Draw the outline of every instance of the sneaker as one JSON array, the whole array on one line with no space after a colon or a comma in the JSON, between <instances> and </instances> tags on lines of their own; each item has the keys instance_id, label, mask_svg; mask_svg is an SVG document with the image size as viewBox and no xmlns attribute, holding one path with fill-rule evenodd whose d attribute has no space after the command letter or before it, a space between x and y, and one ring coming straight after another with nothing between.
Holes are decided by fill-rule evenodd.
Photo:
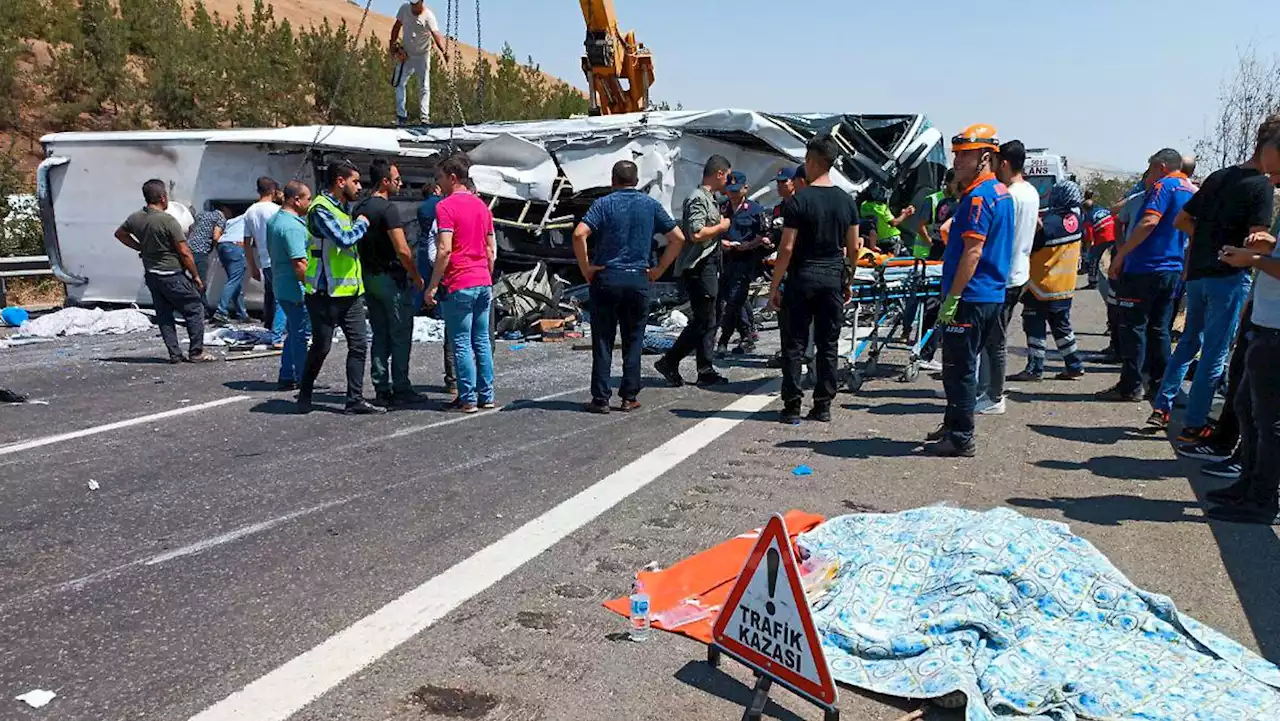
<instances>
[{"instance_id":1,"label":"sneaker","mask_svg":"<svg viewBox=\"0 0 1280 721\"><path fill-rule=\"evenodd\" d=\"M228 325L231 323L231 319L224 313L219 312L215 312L211 318L211 322L216 325Z\"/></svg>"},{"instance_id":2,"label":"sneaker","mask_svg":"<svg viewBox=\"0 0 1280 721\"><path fill-rule=\"evenodd\" d=\"M976 445L972 443L960 446L955 444L950 438L946 438L937 442L927 444L924 449L927 454L939 457L958 458L962 457L967 458L973 458L976 454Z\"/></svg>"},{"instance_id":3,"label":"sneaker","mask_svg":"<svg viewBox=\"0 0 1280 721\"><path fill-rule=\"evenodd\" d=\"M1003 397L999 401L993 402L988 398L984 398L975 405L974 413L981 415L1004 415L1007 411L1006 402Z\"/></svg>"},{"instance_id":4,"label":"sneaker","mask_svg":"<svg viewBox=\"0 0 1280 721\"><path fill-rule=\"evenodd\" d=\"M729 350L727 344L721 344L716 347L714 355L717 359L723 359L729 355Z\"/></svg>"},{"instance_id":5,"label":"sneaker","mask_svg":"<svg viewBox=\"0 0 1280 721\"><path fill-rule=\"evenodd\" d=\"M1209 476L1231 480L1239 480L1242 475L1242 464L1237 458L1230 458L1214 463L1208 463L1201 468L1202 473Z\"/></svg>"},{"instance_id":6,"label":"sneaker","mask_svg":"<svg viewBox=\"0 0 1280 721\"><path fill-rule=\"evenodd\" d=\"M656 362L654 366L655 370L666 380L671 387L683 387L684 381L679 372L679 369L671 366L664 358Z\"/></svg>"},{"instance_id":7,"label":"sneaker","mask_svg":"<svg viewBox=\"0 0 1280 721\"><path fill-rule=\"evenodd\" d=\"M731 354L737 356L744 356L753 354L756 350L756 344L753 342L743 342L731 350Z\"/></svg>"},{"instance_id":8,"label":"sneaker","mask_svg":"<svg viewBox=\"0 0 1280 721\"><path fill-rule=\"evenodd\" d=\"M1037 373L1029 369L1016 374L1006 377L1007 382L1030 383L1042 382L1043 378L1042 373Z\"/></svg>"},{"instance_id":9,"label":"sneaker","mask_svg":"<svg viewBox=\"0 0 1280 721\"><path fill-rule=\"evenodd\" d=\"M949 430L945 424L942 424L935 430L926 436L926 441L931 442L936 442L944 439L949 436Z\"/></svg>"},{"instance_id":10,"label":"sneaker","mask_svg":"<svg viewBox=\"0 0 1280 721\"><path fill-rule=\"evenodd\" d=\"M1145 399L1142 390L1126 391L1115 385L1114 387L1098 393L1094 396L1097 400L1105 402L1121 402L1132 403L1141 402Z\"/></svg>"},{"instance_id":11,"label":"sneaker","mask_svg":"<svg viewBox=\"0 0 1280 721\"><path fill-rule=\"evenodd\" d=\"M188 362L187 356L179 354L181 355L170 356L167 362L172 365L176 365Z\"/></svg>"},{"instance_id":12,"label":"sneaker","mask_svg":"<svg viewBox=\"0 0 1280 721\"><path fill-rule=\"evenodd\" d=\"M610 407L607 402L602 402L594 400L584 404L584 411L592 414L601 415L608 415L611 411Z\"/></svg>"},{"instance_id":13,"label":"sneaker","mask_svg":"<svg viewBox=\"0 0 1280 721\"><path fill-rule=\"evenodd\" d=\"M211 354L213 353L203 352L192 354L183 358L184 362L195 364L204 363L216 362L218 359Z\"/></svg>"},{"instance_id":14,"label":"sneaker","mask_svg":"<svg viewBox=\"0 0 1280 721\"><path fill-rule=\"evenodd\" d=\"M1232 452L1215 447L1208 443L1180 443L1175 446L1176 454L1188 458L1217 463L1230 459Z\"/></svg>"},{"instance_id":15,"label":"sneaker","mask_svg":"<svg viewBox=\"0 0 1280 721\"><path fill-rule=\"evenodd\" d=\"M942 372L942 363L936 360L921 360L918 364L919 370L926 372Z\"/></svg>"},{"instance_id":16,"label":"sneaker","mask_svg":"<svg viewBox=\"0 0 1280 721\"><path fill-rule=\"evenodd\" d=\"M478 405L479 410L495 410L497 406L495 400L490 400L486 401L481 401Z\"/></svg>"},{"instance_id":17,"label":"sneaker","mask_svg":"<svg viewBox=\"0 0 1280 721\"><path fill-rule=\"evenodd\" d=\"M783 360L781 352L778 352L773 355L767 363L768 368L781 369L783 366Z\"/></svg>"},{"instance_id":18,"label":"sneaker","mask_svg":"<svg viewBox=\"0 0 1280 721\"><path fill-rule=\"evenodd\" d=\"M1146 426L1153 429L1162 430L1166 429L1170 422L1170 413L1167 411L1153 410L1146 422Z\"/></svg>"},{"instance_id":19,"label":"sneaker","mask_svg":"<svg viewBox=\"0 0 1280 721\"><path fill-rule=\"evenodd\" d=\"M623 399L620 404L619 411L626 413L637 410L643 406L638 400L632 399Z\"/></svg>"},{"instance_id":20,"label":"sneaker","mask_svg":"<svg viewBox=\"0 0 1280 721\"><path fill-rule=\"evenodd\" d=\"M779 416L779 422L784 424L793 425L798 425L801 421L801 411L800 407L797 403L796 405L785 405Z\"/></svg>"},{"instance_id":21,"label":"sneaker","mask_svg":"<svg viewBox=\"0 0 1280 721\"><path fill-rule=\"evenodd\" d=\"M825 423L831 422L831 414L830 407L826 405L815 405L806 417L810 421Z\"/></svg>"},{"instance_id":22,"label":"sneaker","mask_svg":"<svg viewBox=\"0 0 1280 721\"><path fill-rule=\"evenodd\" d=\"M729 383L729 379L717 373L713 373L706 375L700 375L696 381L696 385L700 387L706 387L722 385Z\"/></svg>"},{"instance_id":23,"label":"sneaker","mask_svg":"<svg viewBox=\"0 0 1280 721\"><path fill-rule=\"evenodd\" d=\"M349 415L381 415L387 412L386 408L371 404L367 401L363 399L354 403L349 403L344 410L344 414Z\"/></svg>"},{"instance_id":24,"label":"sneaker","mask_svg":"<svg viewBox=\"0 0 1280 721\"><path fill-rule=\"evenodd\" d=\"M299 386L296 381L288 380L279 380L277 384L277 391L285 392L297 390Z\"/></svg>"},{"instance_id":25,"label":"sneaker","mask_svg":"<svg viewBox=\"0 0 1280 721\"><path fill-rule=\"evenodd\" d=\"M312 409L312 398L310 394L299 394L296 403L296 410L298 414L302 414L304 415L310 413Z\"/></svg>"},{"instance_id":26,"label":"sneaker","mask_svg":"<svg viewBox=\"0 0 1280 721\"><path fill-rule=\"evenodd\" d=\"M1106 349L1100 352L1086 355L1086 360L1093 363L1103 365L1118 365L1122 363L1122 359L1116 350L1112 349Z\"/></svg>"},{"instance_id":27,"label":"sneaker","mask_svg":"<svg viewBox=\"0 0 1280 721\"><path fill-rule=\"evenodd\" d=\"M1280 526L1280 508L1273 498L1270 502L1262 503L1254 501L1245 501L1237 505L1228 505L1214 506L1207 510L1206 516L1216 520L1246 524L1273 526Z\"/></svg>"},{"instance_id":28,"label":"sneaker","mask_svg":"<svg viewBox=\"0 0 1280 721\"><path fill-rule=\"evenodd\" d=\"M1185 427L1179 435L1177 441L1181 443L1193 443L1202 442L1208 439L1212 435L1213 427L1207 424L1203 426L1193 427Z\"/></svg>"},{"instance_id":29,"label":"sneaker","mask_svg":"<svg viewBox=\"0 0 1280 721\"><path fill-rule=\"evenodd\" d=\"M1054 380L1063 381L1073 381L1081 379L1085 376L1085 370L1066 370L1056 375Z\"/></svg>"},{"instance_id":30,"label":"sneaker","mask_svg":"<svg viewBox=\"0 0 1280 721\"><path fill-rule=\"evenodd\" d=\"M445 388L445 395L451 395L456 397L458 393L458 388L456 383L446 383Z\"/></svg>"},{"instance_id":31,"label":"sneaker","mask_svg":"<svg viewBox=\"0 0 1280 721\"><path fill-rule=\"evenodd\" d=\"M1248 490L1250 484L1246 481L1237 481L1226 487L1209 491L1205 497L1208 502L1215 505L1239 505L1243 503L1247 497Z\"/></svg>"},{"instance_id":32,"label":"sneaker","mask_svg":"<svg viewBox=\"0 0 1280 721\"><path fill-rule=\"evenodd\" d=\"M403 127L407 126L408 122L408 118L405 116L397 116L396 123L398 127Z\"/></svg>"},{"instance_id":33,"label":"sneaker","mask_svg":"<svg viewBox=\"0 0 1280 721\"><path fill-rule=\"evenodd\" d=\"M383 408L389 408L395 404L395 397L390 391L377 391L375 397L372 403Z\"/></svg>"}]
</instances>

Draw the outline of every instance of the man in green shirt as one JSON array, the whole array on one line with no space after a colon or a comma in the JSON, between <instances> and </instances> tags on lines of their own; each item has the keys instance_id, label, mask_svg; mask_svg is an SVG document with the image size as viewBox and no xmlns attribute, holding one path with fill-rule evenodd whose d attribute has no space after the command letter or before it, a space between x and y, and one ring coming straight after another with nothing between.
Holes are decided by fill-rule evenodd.
<instances>
[{"instance_id":1,"label":"man in green shirt","mask_svg":"<svg viewBox=\"0 0 1280 721\"><path fill-rule=\"evenodd\" d=\"M152 179L142 185L145 207L130 215L115 232L116 239L127 247L139 253L144 270L144 279L151 296L162 338L168 351L170 363L197 362L213 360L203 349L204 313L202 294L204 287L184 233L177 220L167 212L169 202L167 185L162 180ZM189 355L184 356L178 341L174 312L182 313L189 338Z\"/></svg>"},{"instance_id":2,"label":"man in green shirt","mask_svg":"<svg viewBox=\"0 0 1280 721\"><path fill-rule=\"evenodd\" d=\"M896 216L891 211L888 204L889 196L888 190L883 185L873 185L868 192L869 198L861 203L860 214L865 217L874 218L876 222L877 250L882 253L897 255L900 248L902 231L898 227L915 214L915 207L909 206Z\"/></svg>"}]
</instances>

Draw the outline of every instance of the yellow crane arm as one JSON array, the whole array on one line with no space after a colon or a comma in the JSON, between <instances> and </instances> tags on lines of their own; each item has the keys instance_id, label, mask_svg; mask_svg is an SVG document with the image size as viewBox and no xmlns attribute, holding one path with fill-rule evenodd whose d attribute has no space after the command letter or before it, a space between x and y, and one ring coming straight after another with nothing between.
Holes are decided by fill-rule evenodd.
<instances>
[{"instance_id":1,"label":"yellow crane arm","mask_svg":"<svg viewBox=\"0 0 1280 721\"><path fill-rule=\"evenodd\" d=\"M580 0L587 29L582 65L590 93L590 101L593 114L612 114L643 111L649 107L649 89L655 79L651 52L637 41L634 32L623 33L619 28L613 0Z\"/></svg>"}]
</instances>

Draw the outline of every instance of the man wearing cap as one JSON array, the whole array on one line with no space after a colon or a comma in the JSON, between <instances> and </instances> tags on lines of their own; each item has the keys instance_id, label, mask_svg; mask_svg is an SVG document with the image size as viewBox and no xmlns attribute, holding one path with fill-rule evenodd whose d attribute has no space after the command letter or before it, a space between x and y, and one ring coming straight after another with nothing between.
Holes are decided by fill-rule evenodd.
<instances>
[{"instance_id":1,"label":"man wearing cap","mask_svg":"<svg viewBox=\"0 0 1280 721\"><path fill-rule=\"evenodd\" d=\"M1175 220L1194 193L1189 180L1181 171L1183 157L1177 150L1166 148L1151 157L1145 179L1149 184L1140 209L1140 218L1126 241L1117 244L1108 276L1116 285L1117 302L1121 315L1119 348L1123 360L1119 384L1097 395L1101 401L1141 402L1148 390L1154 395L1165 373L1171 351L1170 326L1183 270L1187 235L1175 225Z\"/></svg>"},{"instance_id":2,"label":"man wearing cap","mask_svg":"<svg viewBox=\"0 0 1280 721\"><path fill-rule=\"evenodd\" d=\"M746 355L754 352L758 338L751 312L747 307L750 285L757 276L764 253L769 252L773 246L769 239L770 226L763 206L748 197L749 187L745 174L740 171L732 171L725 189L729 199L721 208L722 215L730 219L730 227L721 240L724 257L724 266L720 281L719 314L720 336L716 356L728 355L728 342L735 331L739 334L739 344L733 351L734 355Z\"/></svg>"},{"instance_id":3,"label":"man wearing cap","mask_svg":"<svg viewBox=\"0 0 1280 721\"><path fill-rule=\"evenodd\" d=\"M944 423L929 438L928 453L945 457L971 457L976 454L974 413L977 390L977 362L981 351L1000 327L1013 251L1015 218L1013 198L995 175L999 145L996 129L992 125L972 125L951 140L956 179L962 189L962 197L956 208L943 261L942 281L944 300L938 317L943 337L943 383L947 399Z\"/></svg>"}]
</instances>

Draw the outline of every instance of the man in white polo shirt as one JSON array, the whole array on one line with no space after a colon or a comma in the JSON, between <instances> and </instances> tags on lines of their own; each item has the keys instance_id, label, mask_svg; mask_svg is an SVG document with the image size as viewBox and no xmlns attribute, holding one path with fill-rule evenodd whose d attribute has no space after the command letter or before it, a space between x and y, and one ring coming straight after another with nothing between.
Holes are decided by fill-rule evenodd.
<instances>
[{"instance_id":1,"label":"man in white polo shirt","mask_svg":"<svg viewBox=\"0 0 1280 721\"><path fill-rule=\"evenodd\" d=\"M417 75L421 81L420 116L422 124L428 124L430 104L430 46L433 41L442 59L447 63L447 57L444 37L441 33L434 13L420 0L411 0L400 7L390 35L390 52L397 62L393 75L392 82L396 89L397 123L403 127L408 122L407 99L407 88L410 77ZM403 44L399 41L403 29Z\"/></svg>"}]
</instances>

